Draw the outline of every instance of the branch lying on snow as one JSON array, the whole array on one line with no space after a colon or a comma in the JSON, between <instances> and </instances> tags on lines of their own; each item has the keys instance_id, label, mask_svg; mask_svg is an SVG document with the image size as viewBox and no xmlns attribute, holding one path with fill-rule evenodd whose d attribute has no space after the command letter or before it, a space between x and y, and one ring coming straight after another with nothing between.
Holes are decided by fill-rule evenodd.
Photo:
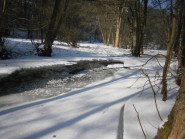
<instances>
[{"instance_id":1,"label":"branch lying on snow","mask_svg":"<svg viewBox=\"0 0 185 139\"><path fill-rule=\"evenodd\" d=\"M147 63L148 65L148 62L154 58L155 58L160 66L160 67L164 68L163 67L160 63L157 57L159 54L157 55L155 55L148 59L144 64L136 66L124 67L123 68L131 69L132 68L142 67L146 65ZM160 55L161 55L161 54L160 53Z\"/></svg>"},{"instance_id":2,"label":"branch lying on snow","mask_svg":"<svg viewBox=\"0 0 185 139\"><path fill-rule=\"evenodd\" d=\"M124 67L122 68L130 69L130 70L139 69L139 68L144 66L148 64L148 62L154 58L158 61L157 62L162 69L163 67L160 63L158 59L158 57L164 57L164 58L167 56L160 54L156 54L158 55L152 55L152 57L147 60L144 64L136 66ZM175 79L177 77L169 70L169 74L170 72L171 74ZM133 68L134 68L135 69L133 69Z\"/></svg>"},{"instance_id":3,"label":"branch lying on snow","mask_svg":"<svg viewBox=\"0 0 185 139\"><path fill-rule=\"evenodd\" d=\"M144 139L148 139L147 138L142 125L140 119L138 111L136 109L135 105L133 103L133 106L137 114L137 117L141 128L144 136L146 138Z\"/></svg>"},{"instance_id":4,"label":"branch lying on snow","mask_svg":"<svg viewBox=\"0 0 185 139\"><path fill-rule=\"evenodd\" d=\"M161 58L166 58L166 55L160 54L155 55L149 54L142 54L145 56L153 56Z\"/></svg>"},{"instance_id":5,"label":"branch lying on snow","mask_svg":"<svg viewBox=\"0 0 185 139\"><path fill-rule=\"evenodd\" d=\"M154 89L151 81L149 75L144 72L143 69L140 69L143 74L147 77L153 92L154 99L157 112L159 117L162 122L163 120L161 117L158 107L156 99L156 93Z\"/></svg>"}]
</instances>

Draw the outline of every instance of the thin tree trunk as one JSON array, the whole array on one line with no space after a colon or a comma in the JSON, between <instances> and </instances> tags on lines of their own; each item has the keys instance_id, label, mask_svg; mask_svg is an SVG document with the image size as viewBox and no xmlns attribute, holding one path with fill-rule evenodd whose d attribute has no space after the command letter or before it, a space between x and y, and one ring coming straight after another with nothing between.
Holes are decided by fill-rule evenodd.
<instances>
[{"instance_id":1,"label":"thin tree trunk","mask_svg":"<svg viewBox=\"0 0 185 139\"><path fill-rule=\"evenodd\" d=\"M114 21L112 21L108 35L106 42L107 46L109 46L111 36L112 32L113 25Z\"/></svg>"},{"instance_id":2,"label":"thin tree trunk","mask_svg":"<svg viewBox=\"0 0 185 139\"><path fill-rule=\"evenodd\" d=\"M135 20L133 24L132 35L132 39L131 37L132 43L131 49L132 51L132 55L134 55L134 53L136 45L136 30L135 32L136 28L136 22Z\"/></svg>"},{"instance_id":3,"label":"thin tree trunk","mask_svg":"<svg viewBox=\"0 0 185 139\"><path fill-rule=\"evenodd\" d=\"M116 49L119 45L119 37L120 33L121 19L121 15L118 15L116 22L116 30L115 41L114 46ZM119 12L119 14L120 14L120 13Z\"/></svg>"},{"instance_id":4,"label":"thin tree trunk","mask_svg":"<svg viewBox=\"0 0 185 139\"><path fill-rule=\"evenodd\" d=\"M180 5L180 9L178 21L177 35L176 36L174 46L173 45L174 55L177 56L178 55L179 45L181 32L182 28L183 16L183 11L184 9L182 8L185 8L183 5L184 5L184 0L180 0L181 4Z\"/></svg>"},{"instance_id":5,"label":"thin tree trunk","mask_svg":"<svg viewBox=\"0 0 185 139\"><path fill-rule=\"evenodd\" d=\"M43 45L44 41L44 33L43 29L40 29L40 34L41 42Z\"/></svg>"},{"instance_id":6,"label":"thin tree trunk","mask_svg":"<svg viewBox=\"0 0 185 139\"><path fill-rule=\"evenodd\" d=\"M184 0L181 0L181 6L183 3L183 9L182 24L182 32L181 36L182 40L181 38L181 42L178 52L179 50L178 55L178 60L179 66L177 72L178 76L176 80L177 83L180 87L182 78L181 75L182 77L182 70L184 66L185 68L185 2L182 1Z\"/></svg>"},{"instance_id":7,"label":"thin tree trunk","mask_svg":"<svg viewBox=\"0 0 185 139\"><path fill-rule=\"evenodd\" d=\"M115 37L114 30L111 35L112 37L112 41L113 47L115 42Z\"/></svg>"},{"instance_id":8,"label":"thin tree trunk","mask_svg":"<svg viewBox=\"0 0 185 139\"><path fill-rule=\"evenodd\" d=\"M167 52L165 64L163 72L162 81L162 87L161 94L163 94L163 101L166 101L167 99L167 80L166 80L169 68L172 55L172 50L175 38L176 29L176 25L177 19L176 20L177 16L177 5L178 7L177 2L176 0L175 9L175 15L173 17L172 26L172 30L170 38L170 41L167 48Z\"/></svg>"},{"instance_id":9,"label":"thin tree trunk","mask_svg":"<svg viewBox=\"0 0 185 139\"><path fill-rule=\"evenodd\" d=\"M104 44L105 45L106 45L106 41L103 31L100 21L99 16L98 17L98 23L102 37Z\"/></svg>"},{"instance_id":10,"label":"thin tree trunk","mask_svg":"<svg viewBox=\"0 0 185 139\"><path fill-rule=\"evenodd\" d=\"M2 10L1 13L2 11L2 16L0 18L0 54L3 48L4 44L3 38L5 30L4 32L4 30L5 26L4 28L5 23L4 25L5 20L5 16L6 4L6 0L3 1L3 6L1 10ZM0 55L0 57L1 57L1 56Z\"/></svg>"}]
</instances>

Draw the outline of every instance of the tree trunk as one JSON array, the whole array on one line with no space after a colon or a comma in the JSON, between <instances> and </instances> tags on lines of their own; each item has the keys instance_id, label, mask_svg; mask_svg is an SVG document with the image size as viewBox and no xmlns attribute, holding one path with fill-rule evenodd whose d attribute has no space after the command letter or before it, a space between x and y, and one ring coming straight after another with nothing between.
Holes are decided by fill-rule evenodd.
<instances>
[{"instance_id":1,"label":"tree trunk","mask_svg":"<svg viewBox=\"0 0 185 139\"><path fill-rule=\"evenodd\" d=\"M98 17L98 23L99 27L102 37L104 44L104 45L109 46L111 35L113 27L114 21L113 19L109 27L111 28L107 29L109 28L105 29L104 30L101 24L99 16Z\"/></svg>"},{"instance_id":2,"label":"tree trunk","mask_svg":"<svg viewBox=\"0 0 185 139\"><path fill-rule=\"evenodd\" d=\"M158 135L154 138L157 139L184 139L185 137L185 71L184 69L184 73L182 77L182 81L180 89L178 93L178 98L177 96L176 102L169 116L168 117L168 123L167 121L164 125L164 128L162 128L158 130Z\"/></svg>"},{"instance_id":3,"label":"tree trunk","mask_svg":"<svg viewBox=\"0 0 185 139\"><path fill-rule=\"evenodd\" d=\"M147 18L147 8L148 10L147 6L148 4L148 0L144 0L144 5L143 16L142 20L141 29L140 44L140 53L143 54L144 53L143 50L143 43L145 31Z\"/></svg>"},{"instance_id":4,"label":"tree trunk","mask_svg":"<svg viewBox=\"0 0 185 139\"><path fill-rule=\"evenodd\" d=\"M105 46L106 44L106 40L104 34L103 29L100 22L99 16L97 17L98 19L98 23L102 37L104 44Z\"/></svg>"},{"instance_id":5,"label":"tree trunk","mask_svg":"<svg viewBox=\"0 0 185 139\"><path fill-rule=\"evenodd\" d=\"M175 38L176 29L176 25L177 19L176 20L177 16L177 5L178 7L177 2L177 0L176 0L175 9L175 15L173 17L171 32L170 41L167 48L167 52L165 64L163 72L162 81L162 87L161 94L163 94L163 101L166 101L167 99L167 80L166 80L169 68L172 55L172 50Z\"/></svg>"},{"instance_id":6,"label":"tree trunk","mask_svg":"<svg viewBox=\"0 0 185 139\"><path fill-rule=\"evenodd\" d=\"M148 0L144 0L144 4L143 8L144 8L142 12L141 13L140 7L141 9L140 1L135 2L135 12L136 28L136 41L133 51L133 56L139 57L141 53L143 50L143 40L145 31L147 16L147 10Z\"/></svg>"},{"instance_id":7,"label":"tree trunk","mask_svg":"<svg viewBox=\"0 0 185 139\"><path fill-rule=\"evenodd\" d=\"M120 33L121 19L121 15L120 14L122 13L119 13L119 14L116 21L116 30L115 41L114 46L116 49L119 45L119 39ZM121 8L121 10L122 10L122 9ZM121 12L121 11L120 10L120 12Z\"/></svg>"},{"instance_id":8,"label":"tree trunk","mask_svg":"<svg viewBox=\"0 0 185 139\"><path fill-rule=\"evenodd\" d=\"M113 28L114 21L112 21L108 35L106 42L106 45L109 46L111 36L112 32L112 28Z\"/></svg>"},{"instance_id":9,"label":"tree trunk","mask_svg":"<svg viewBox=\"0 0 185 139\"><path fill-rule=\"evenodd\" d=\"M182 77L182 82L181 87L178 93L179 93L177 100L172 112L174 114L172 114L174 118L172 126L172 129L169 137L167 138L170 139L184 139L185 137L185 71Z\"/></svg>"},{"instance_id":10,"label":"tree trunk","mask_svg":"<svg viewBox=\"0 0 185 139\"><path fill-rule=\"evenodd\" d=\"M176 81L179 86L180 86L181 82L182 71L182 67L185 67L185 2L182 0L181 1L181 5L183 8L182 24L181 27L182 25L181 39L182 37L181 41L181 45L180 43L178 53L178 58L179 66L177 72L178 75Z\"/></svg>"},{"instance_id":11,"label":"tree trunk","mask_svg":"<svg viewBox=\"0 0 185 139\"><path fill-rule=\"evenodd\" d=\"M3 50L4 42L3 38L5 33L5 28L4 30L5 26L4 28L5 24L5 16L6 4L6 0L4 0L3 3L3 5L1 11L2 9L1 13L2 11L2 16L0 16L0 55L2 50ZM1 54L0 56L1 58Z\"/></svg>"},{"instance_id":12,"label":"tree trunk","mask_svg":"<svg viewBox=\"0 0 185 139\"><path fill-rule=\"evenodd\" d=\"M48 29L46 35L44 45L44 50L41 55L42 56L49 56L50 58L52 51L52 46L54 39L53 40L54 36L54 32L57 18L57 16L59 13L59 9L61 1L62 0L55 0L55 5L53 9L52 17L51 17Z\"/></svg>"},{"instance_id":13,"label":"tree trunk","mask_svg":"<svg viewBox=\"0 0 185 139\"><path fill-rule=\"evenodd\" d=\"M177 56L178 55L178 51L180 46L179 45L181 32L182 28L183 16L183 11L184 9L182 8L185 8L184 5L184 0L180 0L181 4L180 3L180 8L178 22L177 34L175 40L174 47L173 45L174 55Z\"/></svg>"},{"instance_id":14,"label":"tree trunk","mask_svg":"<svg viewBox=\"0 0 185 139\"><path fill-rule=\"evenodd\" d=\"M112 43L114 47L115 41L115 35L112 31L111 35L112 33Z\"/></svg>"},{"instance_id":15,"label":"tree trunk","mask_svg":"<svg viewBox=\"0 0 185 139\"><path fill-rule=\"evenodd\" d=\"M140 55L140 42L139 44L140 38L140 21L141 23L139 15L140 11L140 3L141 2L137 1L135 3L135 24L136 28L135 29L136 33L136 37L135 42L136 40L135 45L133 51L133 56L139 57Z\"/></svg>"},{"instance_id":16,"label":"tree trunk","mask_svg":"<svg viewBox=\"0 0 185 139\"><path fill-rule=\"evenodd\" d=\"M53 42L56 37L58 32L58 30L59 30L64 19L66 15L67 8L69 3L69 0L65 0L63 10L61 14L60 18L55 30L54 29L54 34L53 38L54 36L53 40Z\"/></svg>"},{"instance_id":17,"label":"tree trunk","mask_svg":"<svg viewBox=\"0 0 185 139\"><path fill-rule=\"evenodd\" d=\"M43 45L44 41L44 33L43 29L40 29L40 34L41 42Z\"/></svg>"}]
</instances>

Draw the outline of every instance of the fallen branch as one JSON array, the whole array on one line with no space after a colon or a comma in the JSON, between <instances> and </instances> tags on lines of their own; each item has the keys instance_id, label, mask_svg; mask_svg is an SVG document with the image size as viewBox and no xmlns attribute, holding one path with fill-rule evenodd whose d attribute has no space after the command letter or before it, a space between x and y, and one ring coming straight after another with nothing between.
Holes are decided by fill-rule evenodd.
<instances>
[{"instance_id":1,"label":"fallen branch","mask_svg":"<svg viewBox=\"0 0 185 139\"><path fill-rule=\"evenodd\" d=\"M147 60L144 64L136 66L124 67L122 68L126 68L129 69L139 67L137 68L142 67L148 64L148 62L154 58L155 58L160 66L163 67L160 63L157 57L156 56L158 55L155 55L153 56Z\"/></svg>"},{"instance_id":2,"label":"fallen branch","mask_svg":"<svg viewBox=\"0 0 185 139\"><path fill-rule=\"evenodd\" d=\"M144 139L148 139L147 138L142 125L140 119L138 111L137 112L135 105L134 107L134 103L133 106L137 114L137 117L141 128L144 136L146 138Z\"/></svg>"}]
</instances>

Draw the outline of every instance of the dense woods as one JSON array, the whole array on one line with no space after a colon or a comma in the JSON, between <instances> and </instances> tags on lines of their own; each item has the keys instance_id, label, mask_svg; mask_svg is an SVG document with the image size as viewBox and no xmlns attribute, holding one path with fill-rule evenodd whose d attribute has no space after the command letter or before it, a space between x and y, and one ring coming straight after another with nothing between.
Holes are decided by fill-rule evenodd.
<instances>
[{"instance_id":1,"label":"dense woods","mask_svg":"<svg viewBox=\"0 0 185 139\"><path fill-rule=\"evenodd\" d=\"M166 49L168 42L172 19L169 9L169 2L165 3L161 1L162 6L159 1L152 1L148 2L148 0L141 1L133 0L128 1L126 0L96 0L90 1L86 0L74 1L66 1L62 0L58 1L46 0L48 1L38 0L17 0L13 1L9 0L1 0L1 38L6 37L21 37L29 39L39 39L45 44L44 47L48 52L45 51L39 52L39 55L45 55L50 56L52 51L51 47L54 39L65 41L75 47L77 47L77 41L102 42L106 45L112 44L115 47L130 48L134 56L139 56L143 53L143 49L148 47L158 49Z\"/></svg>"},{"instance_id":2,"label":"dense woods","mask_svg":"<svg viewBox=\"0 0 185 139\"><path fill-rule=\"evenodd\" d=\"M1 59L7 59L9 54L4 43L7 37L31 39L37 50L37 55L42 56L52 56L52 45L55 39L57 40L65 42L78 49L78 41L98 42L102 42L107 46L111 45L116 48L121 48L130 49L133 56L139 57L143 54L143 50L148 48L157 49L162 49L167 50L166 60L163 72L161 84L162 84L161 94L163 95L163 101L167 101L168 92L167 87L167 78L168 72L172 58L177 58L179 65L176 80L180 88L175 106L169 116L169 121L165 124L164 128L160 129L156 138L162 139L168 138L173 139L177 138L180 139L185 137L185 120L183 115L185 115L185 44L185 4L184 0L113 0L0 0L0 55ZM41 40L39 44L34 42L35 38ZM42 45L44 47L38 47Z\"/></svg>"}]
</instances>

